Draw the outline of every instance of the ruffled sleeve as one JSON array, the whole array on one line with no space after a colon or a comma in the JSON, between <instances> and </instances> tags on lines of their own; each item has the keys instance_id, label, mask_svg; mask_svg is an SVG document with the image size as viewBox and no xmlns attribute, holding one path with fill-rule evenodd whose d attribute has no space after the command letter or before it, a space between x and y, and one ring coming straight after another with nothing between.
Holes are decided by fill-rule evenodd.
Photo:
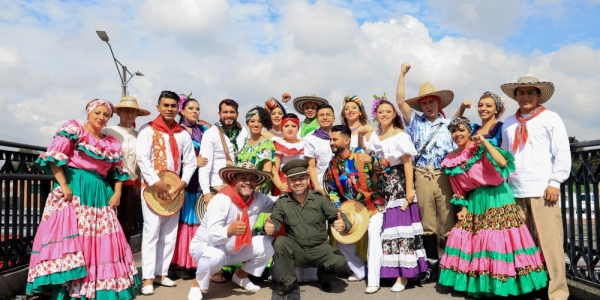
<instances>
[{"instance_id":1,"label":"ruffled sleeve","mask_svg":"<svg viewBox=\"0 0 600 300\"><path fill-rule=\"evenodd\" d=\"M463 151L457 154L449 154L443 161L441 165L444 169L445 174L451 176L455 176L463 173L469 170L473 164L481 159L485 150L485 146L474 143Z\"/></svg>"},{"instance_id":2,"label":"ruffled sleeve","mask_svg":"<svg viewBox=\"0 0 600 300\"><path fill-rule=\"evenodd\" d=\"M273 143L270 139L264 139L258 146L255 153L257 162L256 165L263 164L265 160L266 161L270 161L274 163L275 161L275 147Z\"/></svg>"},{"instance_id":3,"label":"ruffled sleeve","mask_svg":"<svg viewBox=\"0 0 600 300\"><path fill-rule=\"evenodd\" d=\"M514 157L511 153L501 148L497 147L494 147L506 158L507 162L507 165L503 167L499 166L494 160L489 152L486 153L488 159L495 169L500 175L501 177L506 179L510 173L514 171L515 170Z\"/></svg>"},{"instance_id":4,"label":"ruffled sleeve","mask_svg":"<svg viewBox=\"0 0 600 300\"><path fill-rule=\"evenodd\" d=\"M35 163L37 167L47 174L52 174L49 163L53 163L57 166L67 165L70 157L75 149L77 141L81 132L81 127L75 120L71 120L62 125L62 126L57 132L52 142L48 148L47 151L40 154Z\"/></svg>"},{"instance_id":5,"label":"ruffled sleeve","mask_svg":"<svg viewBox=\"0 0 600 300\"><path fill-rule=\"evenodd\" d=\"M401 157L405 154L410 154L412 158L412 156L416 156L417 152L415 148L411 138L410 137L406 132L402 132L398 134L398 139L393 143L394 145L391 156L397 157Z\"/></svg>"}]
</instances>

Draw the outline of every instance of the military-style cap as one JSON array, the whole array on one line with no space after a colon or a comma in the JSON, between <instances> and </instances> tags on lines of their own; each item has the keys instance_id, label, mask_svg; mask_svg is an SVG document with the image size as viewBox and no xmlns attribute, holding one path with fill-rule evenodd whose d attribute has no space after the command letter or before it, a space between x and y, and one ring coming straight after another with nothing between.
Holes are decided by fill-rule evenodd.
<instances>
[{"instance_id":1,"label":"military-style cap","mask_svg":"<svg viewBox=\"0 0 600 300\"><path fill-rule=\"evenodd\" d=\"M282 171L285 175L288 178L306 174L309 165L307 161L300 159L293 159L285 164L282 169Z\"/></svg>"}]
</instances>

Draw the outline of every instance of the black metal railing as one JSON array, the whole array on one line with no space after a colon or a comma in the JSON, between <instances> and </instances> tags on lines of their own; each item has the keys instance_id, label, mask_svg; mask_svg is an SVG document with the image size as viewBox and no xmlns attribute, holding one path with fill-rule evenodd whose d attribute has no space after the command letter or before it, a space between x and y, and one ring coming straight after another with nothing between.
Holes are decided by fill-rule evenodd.
<instances>
[{"instance_id":1,"label":"black metal railing","mask_svg":"<svg viewBox=\"0 0 600 300\"><path fill-rule=\"evenodd\" d=\"M576 143L571 144L572 160L573 164L570 176L561 186L561 197L560 201L564 233L564 243L567 267L567 276L572 279L595 287L600 288L600 265L598 264L600 257L599 251L600 247L600 211L599 206L600 158L600 140Z\"/></svg>"},{"instance_id":2,"label":"black metal railing","mask_svg":"<svg viewBox=\"0 0 600 300\"><path fill-rule=\"evenodd\" d=\"M0 140L0 182L1 186L0 217L0 274L18 268L28 266L33 241L41 218L47 197L52 188L54 178L52 174L45 174L33 164L41 152L46 151L45 147L14 143ZM134 234L141 233L142 229L142 220L140 216L134 227Z\"/></svg>"}]
</instances>

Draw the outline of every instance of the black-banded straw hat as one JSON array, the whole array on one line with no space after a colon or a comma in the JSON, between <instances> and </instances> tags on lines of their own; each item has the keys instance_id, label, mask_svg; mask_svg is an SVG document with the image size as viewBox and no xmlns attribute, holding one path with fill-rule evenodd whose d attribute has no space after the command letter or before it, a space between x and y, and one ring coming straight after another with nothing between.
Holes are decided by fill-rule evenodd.
<instances>
[{"instance_id":1,"label":"black-banded straw hat","mask_svg":"<svg viewBox=\"0 0 600 300\"><path fill-rule=\"evenodd\" d=\"M261 186L272 179L273 174L258 170L255 165L249 162L243 162L245 163L240 163L235 166L225 167L219 170L219 175L225 184L229 184L233 183L236 175L241 174L252 174L258 176L256 185Z\"/></svg>"},{"instance_id":2,"label":"black-banded straw hat","mask_svg":"<svg viewBox=\"0 0 600 300\"><path fill-rule=\"evenodd\" d=\"M522 87L528 87L530 86L538 88L541 92L540 97L538 104L542 104L548 101L552 96L554 92L555 88L553 83L549 82L542 82L536 77L532 75L527 75L522 77L515 83L506 83L501 85L501 90L509 97L514 100L516 100L516 92L517 88Z\"/></svg>"},{"instance_id":3,"label":"black-banded straw hat","mask_svg":"<svg viewBox=\"0 0 600 300\"><path fill-rule=\"evenodd\" d=\"M303 109L303 105L306 103L311 103L309 102L316 103L318 107L319 106L323 104L329 104L327 100L323 98L317 96L313 94L308 94L308 95L295 98L293 101L293 104L296 111L300 114L304 115Z\"/></svg>"}]
</instances>

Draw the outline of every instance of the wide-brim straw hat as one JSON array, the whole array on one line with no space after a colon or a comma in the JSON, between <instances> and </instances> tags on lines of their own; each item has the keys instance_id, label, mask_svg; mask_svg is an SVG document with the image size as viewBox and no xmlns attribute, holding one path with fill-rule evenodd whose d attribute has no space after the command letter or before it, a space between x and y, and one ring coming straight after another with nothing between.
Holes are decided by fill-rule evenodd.
<instances>
[{"instance_id":1,"label":"wide-brim straw hat","mask_svg":"<svg viewBox=\"0 0 600 300\"><path fill-rule=\"evenodd\" d=\"M323 98L317 96L313 94L309 94L309 95L298 97L293 100L293 104L296 111L300 114L304 115L303 109L303 105L306 103L312 102L317 104L317 106L319 106L323 104L329 104L327 100Z\"/></svg>"},{"instance_id":2,"label":"wide-brim straw hat","mask_svg":"<svg viewBox=\"0 0 600 300\"><path fill-rule=\"evenodd\" d=\"M554 84L550 82L542 82L536 77L532 75L527 75L522 77L515 83L506 83L501 85L501 90L509 97L514 100L516 100L515 92L517 88L522 87L527 87L531 86L540 89L541 92L540 97L538 104L542 104L548 101L552 96L555 90Z\"/></svg>"},{"instance_id":3,"label":"wide-brim straw hat","mask_svg":"<svg viewBox=\"0 0 600 300\"><path fill-rule=\"evenodd\" d=\"M365 234L368 227L370 214L366 207L360 202L353 200L349 200L342 203L339 210L346 215L349 221L352 225L351 229L347 232L338 232L332 229L331 232L336 241L342 244L353 244L360 240Z\"/></svg>"},{"instance_id":4,"label":"wide-brim straw hat","mask_svg":"<svg viewBox=\"0 0 600 300\"><path fill-rule=\"evenodd\" d=\"M425 97L431 96L435 96L440 99L439 108L442 109L449 105L453 101L454 95L453 91L448 90L444 90L436 91L433 85L429 82L424 82L426 83L421 84L419 91L419 95L404 101L413 109L422 112L421 104L419 104L419 100Z\"/></svg>"},{"instance_id":5,"label":"wide-brim straw hat","mask_svg":"<svg viewBox=\"0 0 600 300\"><path fill-rule=\"evenodd\" d=\"M155 185L144 188L143 196L148 206L152 211L161 216L170 216L175 214L180 211L184 203L185 191L180 192L178 196L174 199L170 201L166 201L158 198L155 192ZM174 185L180 181L180 178L177 173L169 170L162 170L158 175L161 181L165 182L169 186L169 190L173 189Z\"/></svg>"},{"instance_id":6,"label":"wide-brim straw hat","mask_svg":"<svg viewBox=\"0 0 600 300\"><path fill-rule=\"evenodd\" d=\"M127 96L121 98L117 106L115 106L115 112L116 112L121 108L129 108L136 109L138 112L138 116L147 116L151 114L149 111L141 108L139 108L138 104L137 99L131 96Z\"/></svg>"},{"instance_id":7,"label":"wide-brim straw hat","mask_svg":"<svg viewBox=\"0 0 600 300\"><path fill-rule=\"evenodd\" d=\"M255 165L249 162L245 162L234 166L225 167L219 170L219 175L223 182L227 184L233 183L236 175L246 173L253 174L258 177L256 185L261 186L265 183L270 181L273 177L273 174L258 170Z\"/></svg>"}]
</instances>

